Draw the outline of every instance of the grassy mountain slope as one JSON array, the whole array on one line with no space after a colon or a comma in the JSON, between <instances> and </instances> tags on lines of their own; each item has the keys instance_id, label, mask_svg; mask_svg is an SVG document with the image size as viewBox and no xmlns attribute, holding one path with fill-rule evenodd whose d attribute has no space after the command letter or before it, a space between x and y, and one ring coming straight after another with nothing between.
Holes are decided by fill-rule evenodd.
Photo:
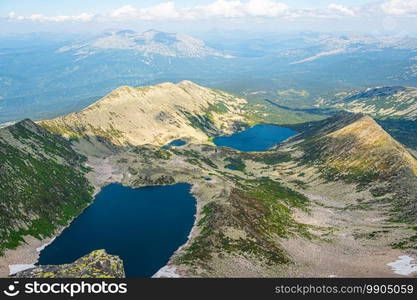
<instances>
[{"instance_id":1,"label":"grassy mountain slope","mask_svg":"<svg viewBox=\"0 0 417 300\"><path fill-rule=\"evenodd\" d=\"M381 177L385 177L390 175L402 168L408 168L417 175L417 162L406 149L386 132L370 117L365 116L344 127L319 138L314 141L315 146L308 150L311 152L319 147L319 151L315 153L325 159L327 164L343 172L355 171L359 173L371 173Z\"/></svg>"},{"instance_id":2,"label":"grassy mountain slope","mask_svg":"<svg viewBox=\"0 0 417 300\"><path fill-rule=\"evenodd\" d=\"M409 148L417 151L417 120L409 120L397 118L389 118L391 119L377 120L377 122L388 132L397 140Z\"/></svg>"},{"instance_id":3,"label":"grassy mountain slope","mask_svg":"<svg viewBox=\"0 0 417 300\"><path fill-rule=\"evenodd\" d=\"M52 235L56 229L64 225L91 202L91 188L84 175L85 170L82 165L85 159L74 151L66 140L48 132L29 120L25 120L14 125L0 129L0 250L0 255L6 248L14 248L22 242L25 235L31 235L39 239Z\"/></svg>"},{"instance_id":4,"label":"grassy mountain slope","mask_svg":"<svg viewBox=\"0 0 417 300\"><path fill-rule=\"evenodd\" d=\"M73 139L95 137L101 138L119 146L129 144L134 145L153 144L162 145L176 138L187 136L200 141L207 141L208 137L217 134L231 133L234 127L244 121L242 114L242 106L247 102L224 92L208 89L197 85L189 81L183 81L177 84L165 83L153 86L134 88L125 86L117 89L102 99L78 113L71 114L52 120L40 122L42 126L50 131Z\"/></svg>"},{"instance_id":5,"label":"grassy mountain slope","mask_svg":"<svg viewBox=\"0 0 417 300\"><path fill-rule=\"evenodd\" d=\"M386 201L395 211L395 216L408 221L416 218L417 163L412 155L379 126L372 118L359 114L343 113L324 120L291 126L299 131L299 135L270 151L247 153L206 143L210 137L231 132L253 120L247 117L246 101L223 92L208 89L187 81L177 84L167 83L141 88L121 87L82 111L51 120L40 122L41 127L28 121L2 129L4 153L11 174L18 174L1 180L13 200L11 186L23 186L28 194L20 207L9 203L3 206L10 215L0 226L9 230L8 220L21 220L11 234L5 233L10 241L8 247L26 233L38 236L50 234L57 225L63 224L89 202L88 185L83 176L83 158L71 149L69 141L53 134L58 134L72 140L93 141L87 148L77 147L88 143L73 144L77 150L88 156L88 164L93 170L87 175L96 188L117 181L132 187L172 184L178 182L187 182L193 185L192 192L197 198L196 224L191 232L189 241L175 253L170 262L182 276L226 277L231 276L282 276L290 268L299 268L287 244L301 240L308 246L322 244L323 249L327 249L332 238L346 242L345 232L338 237L338 230L357 228L357 214L350 212L352 219L346 219L346 208L362 197L369 203L376 205L370 217L376 220L387 217L376 201ZM346 248L335 248L334 256L356 253L367 255L382 245L386 251L392 250L387 242L378 240L379 244L349 252ZM159 146L177 138L187 138L187 145L163 149ZM314 212L332 202L314 221L305 217L318 202ZM329 275L338 270L331 265L328 273L318 269L309 274ZM324 264L327 258L319 257L318 261L311 259L307 264ZM99 143L112 144L104 155ZM352 195L353 199L338 194L340 189ZM86 192L85 202L80 196L75 190ZM368 230L368 218L359 226ZM239 165L235 171L227 167L230 163ZM383 223L372 223L379 230ZM370 218L368 211L359 213ZM26 161L32 165L25 170ZM341 275L358 274L353 271ZM41 171L46 164L48 172Z\"/></svg>"},{"instance_id":6,"label":"grassy mountain slope","mask_svg":"<svg viewBox=\"0 0 417 300\"><path fill-rule=\"evenodd\" d=\"M362 188L370 187L375 195L390 197L396 208L401 211L401 217L409 216L412 220L417 218L417 195L416 191L417 185L417 160L405 147L393 138L375 121L370 117L361 115L345 114L340 114L331 118L304 126L304 132L296 138L300 141L298 147L304 151L302 161L319 167L326 178L331 181L339 179L359 184Z\"/></svg>"},{"instance_id":7,"label":"grassy mountain slope","mask_svg":"<svg viewBox=\"0 0 417 300\"><path fill-rule=\"evenodd\" d=\"M320 107L331 107L356 113L363 113L377 118L398 117L414 120L417 118L417 88L396 86L397 87L382 87L370 88L360 91L355 91L337 94L334 99L321 99L316 103Z\"/></svg>"}]
</instances>

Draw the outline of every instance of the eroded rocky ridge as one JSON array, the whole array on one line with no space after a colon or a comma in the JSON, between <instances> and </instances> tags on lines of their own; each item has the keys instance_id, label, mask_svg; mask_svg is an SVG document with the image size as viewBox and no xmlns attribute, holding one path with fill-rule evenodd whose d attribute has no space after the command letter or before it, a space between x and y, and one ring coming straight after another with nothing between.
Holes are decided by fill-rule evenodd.
<instances>
[{"instance_id":1,"label":"eroded rocky ridge","mask_svg":"<svg viewBox=\"0 0 417 300\"><path fill-rule=\"evenodd\" d=\"M105 250L96 250L80 258L71 264L57 265L43 265L16 273L13 277L22 278L124 278L125 274L122 260L116 256L107 254Z\"/></svg>"}]
</instances>

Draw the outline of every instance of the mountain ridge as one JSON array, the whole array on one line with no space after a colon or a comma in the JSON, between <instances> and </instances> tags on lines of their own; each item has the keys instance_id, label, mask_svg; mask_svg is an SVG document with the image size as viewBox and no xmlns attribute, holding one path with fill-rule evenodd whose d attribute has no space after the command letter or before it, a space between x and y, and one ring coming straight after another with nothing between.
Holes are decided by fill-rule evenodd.
<instances>
[{"instance_id":1,"label":"mountain ridge","mask_svg":"<svg viewBox=\"0 0 417 300\"><path fill-rule=\"evenodd\" d=\"M238 126L245 120L241 115L241 108L247 101L224 92L205 88L189 81L183 81L176 84L167 82L156 85L135 88L126 86L120 87L81 111L51 120L41 121L39 124L52 132L60 134L68 138L78 139L84 137L99 137L119 146L128 144L137 145L150 144L163 145L172 140L185 136L189 136L198 141L207 141L213 134L229 133L233 131L234 126Z\"/></svg>"},{"instance_id":2,"label":"mountain ridge","mask_svg":"<svg viewBox=\"0 0 417 300\"><path fill-rule=\"evenodd\" d=\"M86 158L73 150L69 142L64 139L45 130L30 120L26 119L10 126L0 129L0 191L2 195L0 205L0 255L5 249L14 248L24 242L24 237L28 235L41 239L52 236L59 228L81 212L92 200L92 188L85 177L86 170L83 164Z\"/></svg>"},{"instance_id":3,"label":"mountain ridge","mask_svg":"<svg viewBox=\"0 0 417 300\"><path fill-rule=\"evenodd\" d=\"M348 92L337 93L333 99L317 99L315 106L318 107L329 107L337 109L344 110L355 113L364 113L377 118L403 118L413 120L417 120L417 88L413 87L393 86L383 86Z\"/></svg>"},{"instance_id":4,"label":"mountain ridge","mask_svg":"<svg viewBox=\"0 0 417 300\"><path fill-rule=\"evenodd\" d=\"M304 125L304 132L288 142L295 143L296 149L303 150L299 160L304 164L318 167L323 177L328 181L342 180L348 183L355 183L359 189L369 189L375 196L384 197L393 204L393 216L411 220L417 220L417 196L415 192L417 185L417 160L408 150L381 127L373 118L360 114L341 113L326 120Z\"/></svg>"},{"instance_id":5,"label":"mountain ridge","mask_svg":"<svg viewBox=\"0 0 417 300\"><path fill-rule=\"evenodd\" d=\"M250 123L246 118L245 100L223 92L205 88L189 81L183 81L176 84L167 82L154 86L137 87L122 86L82 111L35 124L29 120L22 123L36 128L51 140L60 142L86 156L85 164L89 171L85 176L97 190L111 182L117 182L133 188L187 182L193 185L192 192L197 200L196 220L188 242L173 255L168 265L174 268L177 275L186 277L265 276L291 276L293 262L297 262L290 244L303 241L305 247L323 247L315 255L323 253L327 249L356 262L358 257L382 249L391 255L396 253L390 245L399 243L400 238L408 238L406 246L411 245L409 221L415 221L417 214L417 197L416 160L369 116L344 112L321 121L290 125L300 133L284 143L264 152L243 152L213 145L210 141L211 137L237 131ZM297 268L295 276L333 274L343 275L374 274L391 274L382 267L369 266L361 273L343 263L336 269L330 264L325 272L321 267L326 265L323 255L310 261L303 255L308 264L318 265L316 269L305 269L304 265L294 264ZM383 237L366 241L359 236L373 234L369 230L389 225L388 217L402 225L391 230ZM186 139L188 143L182 146L165 149L159 147L176 138ZM320 216L312 222L310 217L302 215L314 210ZM231 161L242 166L235 170L227 168ZM111 146L106 153L101 152L101 144ZM352 243L358 247L349 252ZM362 221L363 216L372 220L368 222ZM89 151L83 148L90 141Z\"/></svg>"},{"instance_id":6,"label":"mountain ridge","mask_svg":"<svg viewBox=\"0 0 417 300\"><path fill-rule=\"evenodd\" d=\"M132 50L143 54L143 56L152 59L153 55L158 55L167 57L200 58L211 56L214 57L231 58L231 57L205 45L203 41L186 34L176 33L169 33L151 29L142 33L138 33L132 30L121 30L108 32L84 43L61 47L58 52L76 51L74 55L79 55L83 56L93 54L98 50L107 50L111 49L122 50Z\"/></svg>"}]
</instances>

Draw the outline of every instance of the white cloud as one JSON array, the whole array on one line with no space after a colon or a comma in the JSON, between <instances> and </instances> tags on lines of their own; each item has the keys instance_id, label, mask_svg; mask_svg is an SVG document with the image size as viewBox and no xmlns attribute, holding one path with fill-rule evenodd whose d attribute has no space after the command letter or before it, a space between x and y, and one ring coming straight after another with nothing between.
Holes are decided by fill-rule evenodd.
<instances>
[{"instance_id":1,"label":"white cloud","mask_svg":"<svg viewBox=\"0 0 417 300\"><path fill-rule=\"evenodd\" d=\"M276 17L285 15L288 11L289 7L287 4L270 0L252 0L243 5L248 15L262 17Z\"/></svg>"},{"instance_id":2,"label":"white cloud","mask_svg":"<svg viewBox=\"0 0 417 300\"><path fill-rule=\"evenodd\" d=\"M417 0L387 0L383 3L376 4L370 8L365 5L354 7L350 7L334 3L323 9L293 8L279 0L212 0L214 1L206 5L202 5L183 8L176 7L174 1L163 2L153 6L145 7L139 7L132 5L125 5L103 14L93 14L84 12L78 15L46 16L42 14L34 14L27 16L22 16L12 12L8 15L7 19L17 21L48 22L78 22L99 21L104 22L108 21L173 20L196 20L222 18L256 18L258 23L263 18L284 18L288 19L307 18L331 18L336 17L340 18L360 16L367 17L374 16L378 17L382 15L398 15L417 14Z\"/></svg>"},{"instance_id":3,"label":"white cloud","mask_svg":"<svg viewBox=\"0 0 417 300\"><path fill-rule=\"evenodd\" d=\"M180 13L177 10L174 3L172 2L166 2L148 8L142 9L140 11L140 17L143 19L155 20L156 19L176 19L180 17Z\"/></svg>"},{"instance_id":4,"label":"white cloud","mask_svg":"<svg viewBox=\"0 0 417 300\"><path fill-rule=\"evenodd\" d=\"M190 10L194 19L197 15L201 18L214 17L227 18L250 17L277 17L284 16L287 12L289 8L287 4L271 0L251 0L246 2L236 1L218 0L208 5L198 7L194 10Z\"/></svg>"},{"instance_id":5,"label":"white cloud","mask_svg":"<svg viewBox=\"0 0 417 300\"><path fill-rule=\"evenodd\" d=\"M70 16L60 15L62 16L45 16L41 14L33 14L29 16L20 16L15 13L16 12L11 12L8 17L9 20L27 21L44 22L86 22L91 21L93 20L95 15L87 13L82 13L78 15Z\"/></svg>"},{"instance_id":6,"label":"white cloud","mask_svg":"<svg viewBox=\"0 0 417 300\"><path fill-rule=\"evenodd\" d=\"M139 12L138 9L131 5L126 5L124 6L123 6L114 10L110 13L110 17L118 19L133 18L137 16Z\"/></svg>"},{"instance_id":7,"label":"white cloud","mask_svg":"<svg viewBox=\"0 0 417 300\"><path fill-rule=\"evenodd\" d=\"M345 6L337 4L330 4L328 7L330 11L338 13L343 15L350 16L355 16L356 14L352 9L348 8Z\"/></svg>"},{"instance_id":8,"label":"white cloud","mask_svg":"<svg viewBox=\"0 0 417 300\"><path fill-rule=\"evenodd\" d=\"M103 21L110 20L117 20L121 21L126 20L193 20L213 18L233 18L256 17L280 17L286 15L289 9L288 5L274 0L251 0L247 1L231 0L217 0L207 5L177 9L173 1L165 2L149 7L142 8L131 5L124 5L105 14L99 15L84 13L73 16L47 16L40 14L33 14L29 16L20 16L13 12L9 14L8 20L47 22L84 21L99 20Z\"/></svg>"},{"instance_id":9,"label":"white cloud","mask_svg":"<svg viewBox=\"0 0 417 300\"><path fill-rule=\"evenodd\" d=\"M242 3L239 1L232 1L218 0L208 5L199 7L190 10L191 15L193 18L200 17L215 17L228 18L243 17L244 15L242 8Z\"/></svg>"},{"instance_id":10,"label":"white cloud","mask_svg":"<svg viewBox=\"0 0 417 300\"><path fill-rule=\"evenodd\" d=\"M384 13L391 15L406 15L417 14L417 0L392 0L382 4L381 7Z\"/></svg>"},{"instance_id":11,"label":"white cloud","mask_svg":"<svg viewBox=\"0 0 417 300\"><path fill-rule=\"evenodd\" d=\"M177 10L173 2L165 2L157 5L146 8L138 8L131 5L126 5L116 9L112 11L108 14L100 17L104 19L108 18L123 20L130 20L134 19L141 20L148 20L171 19L176 19L180 17L180 14Z\"/></svg>"}]
</instances>

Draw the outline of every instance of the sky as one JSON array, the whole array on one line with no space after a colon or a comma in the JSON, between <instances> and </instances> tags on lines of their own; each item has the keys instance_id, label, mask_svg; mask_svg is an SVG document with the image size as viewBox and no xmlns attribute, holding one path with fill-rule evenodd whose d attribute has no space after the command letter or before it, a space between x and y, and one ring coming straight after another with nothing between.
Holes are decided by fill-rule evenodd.
<instances>
[{"instance_id":1,"label":"sky","mask_svg":"<svg viewBox=\"0 0 417 300\"><path fill-rule=\"evenodd\" d=\"M179 0L175 1L153 0L59 0L0 0L0 33L44 31L99 31L110 27L140 29L153 28L163 30L169 29L182 32L220 30L279 31L330 31L361 32L387 34L414 34L417 29L417 0L269 0Z\"/></svg>"}]
</instances>

